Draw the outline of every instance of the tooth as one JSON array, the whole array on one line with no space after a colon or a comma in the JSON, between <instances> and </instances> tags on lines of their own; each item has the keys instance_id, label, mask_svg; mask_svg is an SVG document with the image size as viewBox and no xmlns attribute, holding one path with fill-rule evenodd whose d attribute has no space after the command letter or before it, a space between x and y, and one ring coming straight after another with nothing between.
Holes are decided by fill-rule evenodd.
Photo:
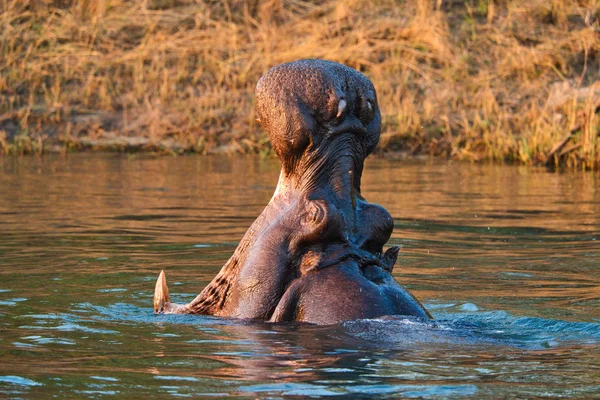
<instances>
[{"instance_id":1,"label":"tooth","mask_svg":"<svg viewBox=\"0 0 600 400\"><path fill-rule=\"evenodd\" d=\"M340 118L342 114L345 109L347 103L346 102L344 99L342 99L339 101L338 108L338 112L336 116L336 118Z\"/></svg>"},{"instance_id":2,"label":"tooth","mask_svg":"<svg viewBox=\"0 0 600 400\"><path fill-rule=\"evenodd\" d=\"M170 302L169 294L165 275L164 271L161 271L156 283L154 297L154 309L155 313L159 313L164 312L164 307L166 303Z\"/></svg>"}]
</instances>

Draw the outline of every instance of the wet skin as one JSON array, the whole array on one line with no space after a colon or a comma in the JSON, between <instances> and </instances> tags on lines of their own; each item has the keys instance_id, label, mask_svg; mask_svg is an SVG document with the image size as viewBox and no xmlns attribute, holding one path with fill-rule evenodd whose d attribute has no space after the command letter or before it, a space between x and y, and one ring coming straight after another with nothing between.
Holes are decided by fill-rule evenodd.
<instances>
[{"instance_id":1,"label":"wet skin","mask_svg":"<svg viewBox=\"0 0 600 400\"><path fill-rule=\"evenodd\" d=\"M363 74L340 64L321 60L302 60L273 67L261 78L256 87L256 106L261 124L268 133L274 150L283 164L277 188L270 202L249 229L232 256L212 282L190 304L178 305L169 302L164 274L159 278L155 295L155 311L167 313L193 313L274 321L299 321L321 324L331 324L358 318L373 318L388 315L406 315L429 318L429 314L416 299L396 282L391 274L399 249L395 247L382 251L393 230L393 219L383 207L367 202L360 194L360 182L365 158L373 151L379 139L381 120L374 87Z\"/></svg>"}]
</instances>

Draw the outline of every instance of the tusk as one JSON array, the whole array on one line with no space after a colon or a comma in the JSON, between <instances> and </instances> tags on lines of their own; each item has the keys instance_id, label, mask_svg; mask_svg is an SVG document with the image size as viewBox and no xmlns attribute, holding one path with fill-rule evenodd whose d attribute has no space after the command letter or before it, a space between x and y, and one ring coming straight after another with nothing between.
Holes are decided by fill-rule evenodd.
<instances>
[{"instance_id":1,"label":"tusk","mask_svg":"<svg viewBox=\"0 0 600 400\"><path fill-rule=\"evenodd\" d=\"M169 293L168 289L165 274L163 269L161 272L157 280L155 288L154 297L154 309L155 313L160 313L164 312L165 304L170 302Z\"/></svg>"},{"instance_id":2,"label":"tusk","mask_svg":"<svg viewBox=\"0 0 600 400\"><path fill-rule=\"evenodd\" d=\"M338 106L338 111L336 117L337 118L339 119L342 115L345 109L347 104L345 100L343 98L339 101Z\"/></svg>"}]
</instances>

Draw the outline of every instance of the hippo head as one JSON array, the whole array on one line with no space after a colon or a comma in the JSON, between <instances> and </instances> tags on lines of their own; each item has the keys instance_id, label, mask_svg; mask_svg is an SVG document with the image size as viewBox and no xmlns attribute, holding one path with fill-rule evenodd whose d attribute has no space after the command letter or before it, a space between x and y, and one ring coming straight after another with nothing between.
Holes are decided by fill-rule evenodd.
<instances>
[{"instance_id":1,"label":"hippo head","mask_svg":"<svg viewBox=\"0 0 600 400\"><path fill-rule=\"evenodd\" d=\"M364 160L374 149L378 142L380 133L381 119L374 86L362 73L340 64L322 60L302 60L279 65L269 70L259 81L256 88L256 107L261 124L268 133L274 150L282 163L282 172L286 177L293 176L299 181L316 184L315 179L328 179L328 173L332 171L333 164L339 163L339 158L347 158L352 163L348 166L355 173L352 184L358 189Z\"/></svg>"},{"instance_id":2,"label":"hippo head","mask_svg":"<svg viewBox=\"0 0 600 400\"><path fill-rule=\"evenodd\" d=\"M312 268L320 264L336 262L331 260L333 255L366 254L361 248L365 242L378 243L367 250L377 254L388 239L392 229L391 218L385 211L375 217L373 212L369 213L370 220L377 219L378 229L362 229L358 210L360 199L360 183L365 158L373 151L380 138L381 118L374 86L362 73L340 64L323 60L300 60L273 67L259 81L256 88L256 107L260 122L270 137L272 146L282 163L282 172L274 200L297 205L287 211L288 226L293 226L289 249L291 258L301 258L305 261L296 261L301 270Z\"/></svg>"},{"instance_id":3,"label":"hippo head","mask_svg":"<svg viewBox=\"0 0 600 400\"><path fill-rule=\"evenodd\" d=\"M283 164L277 188L270 202L249 229L231 258L207 287L188 305L175 305L168 302L168 291L163 273L157 284L155 294L155 311L160 312L197 313L277 321L294 320L321 323L332 323L354 318L366 318L394 314L427 317L427 313L419 303L394 280L391 274L399 249L395 247L382 251L393 230L393 220L386 210L365 200L360 193L360 182L365 158L374 150L380 136L381 118L373 85L363 74L344 65L322 60L301 60L273 67L259 81L256 88L256 106L260 122L270 137L274 151Z\"/></svg>"}]
</instances>

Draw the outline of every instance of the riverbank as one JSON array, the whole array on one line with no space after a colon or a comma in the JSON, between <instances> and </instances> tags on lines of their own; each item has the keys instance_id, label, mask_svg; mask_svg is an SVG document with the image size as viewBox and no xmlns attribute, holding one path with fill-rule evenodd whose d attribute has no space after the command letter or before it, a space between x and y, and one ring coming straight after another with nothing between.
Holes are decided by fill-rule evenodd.
<instances>
[{"instance_id":1,"label":"riverbank","mask_svg":"<svg viewBox=\"0 0 600 400\"><path fill-rule=\"evenodd\" d=\"M197 4L191 0L85 1L81 0L42 2L8 0L0 8L0 154L14 154L98 150L222 153L270 153L268 140L254 119L253 90L257 80L271 65L302 58L323 58L340 62L364 72L376 85L383 117L383 128L379 151L423 153L474 161L486 160L530 164L559 164L580 168L600 169L600 144L597 113L600 104L599 7L593 0L511 1L474 1L440 0L432 2L360 1L234 1Z\"/></svg>"}]
</instances>

